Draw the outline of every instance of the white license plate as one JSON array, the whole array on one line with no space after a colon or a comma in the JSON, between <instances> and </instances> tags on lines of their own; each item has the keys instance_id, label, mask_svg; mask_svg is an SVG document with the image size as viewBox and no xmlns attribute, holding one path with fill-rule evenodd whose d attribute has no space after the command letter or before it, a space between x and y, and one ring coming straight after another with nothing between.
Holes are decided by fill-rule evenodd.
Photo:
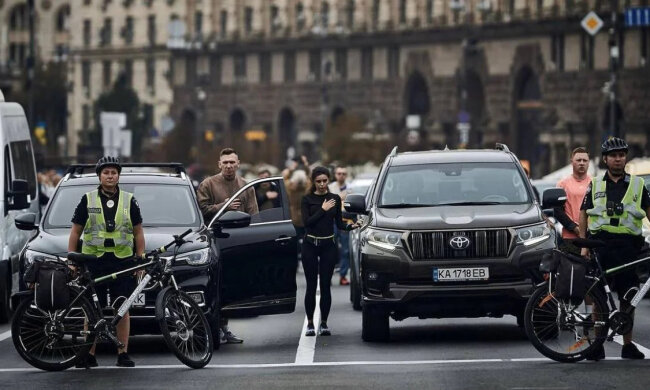
<instances>
[{"instance_id":1,"label":"white license plate","mask_svg":"<svg viewBox=\"0 0 650 390\"><path fill-rule=\"evenodd\" d=\"M463 267L459 268L433 268L433 279L435 282L456 281L464 281L487 280L489 279L489 272L488 267Z\"/></svg>"},{"instance_id":2,"label":"white license plate","mask_svg":"<svg viewBox=\"0 0 650 390\"><path fill-rule=\"evenodd\" d=\"M137 307L141 307L145 306L145 294L143 293L139 293L135 300L133 301L133 305L131 306Z\"/></svg>"}]
</instances>

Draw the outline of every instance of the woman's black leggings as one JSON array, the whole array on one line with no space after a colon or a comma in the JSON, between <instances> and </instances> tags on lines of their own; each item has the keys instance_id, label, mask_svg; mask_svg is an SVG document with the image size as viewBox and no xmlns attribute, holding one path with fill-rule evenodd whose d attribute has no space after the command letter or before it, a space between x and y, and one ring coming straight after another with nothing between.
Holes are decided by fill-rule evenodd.
<instances>
[{"instance_id":1,"label":"woman's black leggings","mask_svg":"<svg viewBox=\"0 0 650 390\"><path fill-rule=\"evenodd\" d=\"M318 277L320 274L320 300L321 322L326 322L328 317L331 305L331 296L330 285L335 266L338 261L338 249L336 244L333 240L329 242L324 242L317 247L307 241L303 241L302 252L302 262L307 285L304 303L307 317L311 323L316 305L316 294Z\"/></svg>"}]
</instances>

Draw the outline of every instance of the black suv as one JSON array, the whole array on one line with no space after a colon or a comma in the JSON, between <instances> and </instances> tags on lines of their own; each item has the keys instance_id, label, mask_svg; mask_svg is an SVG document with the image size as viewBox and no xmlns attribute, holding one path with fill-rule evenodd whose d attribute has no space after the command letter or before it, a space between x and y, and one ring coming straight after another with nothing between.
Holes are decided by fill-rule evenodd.
<instances>
[{"instance_id":1,"label":"black suv","mask_svg":"<svg viewBox=\"0 0 650 390\"><path fill-rule=\"evenodd\" d=\"M353 287L358 289L362 308L362 338L367 341L381 341L389 339L389 316L398 321L410 317L429 318L501 316L512 313L522 324L524 305L538 276L537 268L543 254L555 247L555 232L545 218L539 203L535 199L531 185L515 155L509 152L505 145L499 145L497 150L452 150L403 153L398 154L395 149L386 159L376 181L366 195L349 195L344 202L348 211L361 214L364 220L356 247L349 250L357 252L360 260L352 277Z\"/></svg>"},{"instance_id":2,"label":"black suv","mask_svg":"<svg viewBox=\"0 0 650 390\"><path fill-rule=\"evenodd\" d=\"M212 221L203 220L192 183L181 164L124 164L120 178L120 188L134 194L141 208L147 252L171 241L173 234L179 234L191 227L194 233L185 238L193 242L182 246L175 268L175 275L181 286L203 307L211 322L213 332L218 332L218 315L224 314L231 318L243 316L289 313L294 311L296 299L296 266L297 246L294 228L290 220L288 200L282 178L260 179L250 183L240 191L269 181L280 194L281 202L276 202L275 207L251 216L245 213L231 211L224 212L227 203ZM93 165L76 165L70 167L45 210L39 225L34 214L24 214L16 219L17 228L36 231L20 254L21 276L28 263L38 258L51 259L66 257L73 212L82 195L96 188L99 184ZM132 334L159 332L153 316L157 291L147 291L131 310ZM14 307L20 297L18 293L12 298ZM26 287L21 280L21 289L26 292Z\"/></svg>"}]
</instances>

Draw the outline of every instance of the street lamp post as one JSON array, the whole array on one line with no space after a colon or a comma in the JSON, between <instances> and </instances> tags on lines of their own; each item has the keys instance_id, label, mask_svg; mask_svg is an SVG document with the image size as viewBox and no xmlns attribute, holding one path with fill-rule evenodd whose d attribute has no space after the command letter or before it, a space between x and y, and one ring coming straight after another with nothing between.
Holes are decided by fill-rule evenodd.
<instances>
[{"instance_id":1,"label":"street lamp post","mask_svg":"<svg viewBox=\"0 0 650 390\"><path fill-rule=\"evenodd\" d=\"M611 24L609 30L609 37L610 59L609 65L610 71L609 94L609 121L608 125L610 135L618 137L623 136L622 132L619 126L617 126L616 109L617 79L618 64L620 51L618 44L618 0L611 0Z\"/></svg>"},{"instance_id":2,"label":"street lamp post","mask_svg":"<svg viewBox=\"0 0 650 390\"><path fill-rule=\"evenodd\" d=\"M200 163L200 146L202 142L201 137L205 129L205 101L207 97L206 92L202 88L198 88L196 92L197 106L197 115L196 128L193 135L193 143L194 159L193 159L196 164Z\"/></svg>"},{"instance_id":3,"label":"street lamp post","mask_svg":"<svg viewBox=\"0 0 650 390\"><path fill-rule=\"evenodd\" d=\"M28 16L29 38L29 53L26 65L27 65L27 81L29 89L29 93L28 97L29 101L29 127L34 128L35 113L34 112L34 94L35 64L35 0L27 0Z\"/></svg>"}]
</instances>

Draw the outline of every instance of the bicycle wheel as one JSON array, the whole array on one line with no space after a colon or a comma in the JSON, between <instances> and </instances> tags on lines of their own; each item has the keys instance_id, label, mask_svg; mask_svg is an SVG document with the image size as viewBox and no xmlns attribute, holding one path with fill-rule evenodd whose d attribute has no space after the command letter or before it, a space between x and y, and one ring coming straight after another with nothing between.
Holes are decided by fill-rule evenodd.
<instances>
[{"instance_id":1,"label":"bicycle wheel","mask_svg":"<svg viewBox=\"0 0 650 390\"><path fill-rule=\"evenodd\" d=\"M77 303L68 313L65 317L59 319L55 316L62 311L47 311L37 308L32 295L20 304L15 312L12 324L12 337L14 345L18 353L26 362L35 367L43 370L52 371L64 370L74 365L78 359L86 356L95 339L95 333L86 333L89 324L94 324L97 320L95 312L89 301L84 297L80 297Z\"/></svg>"},{"instance_id":2,"label":"bicycle wheel","mask_svg":"<svg viewBox=\"0 0 650 390\"><path fill-rule=\"evenodd\" d=\"M211 359L213 351L213 341L210 326L202 310L194 300L186 293L169 287L159 293L156 303L156 316L164 339L168 347L181 362L192 368L201 368L208 364Z\"/></svg>"},{"instance_id":3,"label":"bicycle wheel","mask_svg":"<svg viewBox=\"0 0 650 390\"><path fill-rule=\"evenodd\" d=\"M604 343L609 328L608 323L608 307L605 299L601 292L595 288L588 291L583 301L576 305L568 301L556 299L553 294L548 292L548 285L544 284L534 291L527 303L525 311L524 323L527 336L535 348L546 357L559 362L576 362L584 359L593 351Z\"/></svg>"}]
</instances>

